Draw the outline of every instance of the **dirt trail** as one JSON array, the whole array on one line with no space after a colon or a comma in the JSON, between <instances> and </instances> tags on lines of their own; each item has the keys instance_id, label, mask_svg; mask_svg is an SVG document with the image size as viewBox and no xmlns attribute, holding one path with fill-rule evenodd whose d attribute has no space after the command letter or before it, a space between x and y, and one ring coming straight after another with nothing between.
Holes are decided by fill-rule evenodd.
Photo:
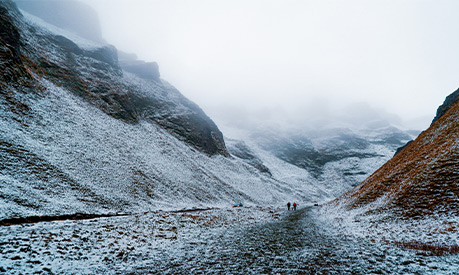
<instances>
[{"instance_id":1,"label":"dirt trail","mask_svg":"<svg viewBox=\"0 0 459 275\"><path fill-rule=\"evenodd\" d=\"M444 266L441 258L429 257L401 250L397 248L382 244L373 243L367 240L360 240L336 234L331 234L316 223L314 217L317 213L314 208L310 207L288 212L281 220L255 226L228 231L208 239L204 236L200 242L189 243L182 248L185 252L182 257L166 258L156 263L155 267L147 267L141 268L130 274L157 272L168 274L183 273L197 273L264 274L318 274L384 274L405 273L440 274L449 269Z\"/></svg>"}]
</instances>

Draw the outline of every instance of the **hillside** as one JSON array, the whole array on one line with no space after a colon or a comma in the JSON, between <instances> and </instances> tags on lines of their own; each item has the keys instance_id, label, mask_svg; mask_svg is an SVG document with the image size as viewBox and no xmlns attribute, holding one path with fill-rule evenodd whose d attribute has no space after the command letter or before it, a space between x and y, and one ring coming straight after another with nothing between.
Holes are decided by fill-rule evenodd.
<instances>
[{"instance_id":1,"label":"hillside","mask_svg":"<svg viewBox=\"0 0 459 275\"><path fill-rule=\"evenodd\" d=\"M278 176L293 179L309 178L325 189L332 198L341 195L364 180L392 157L396 149L417 135L417 131L401 130L385 121L379 121L379 127L362 127L358 129L353 125L332 126L321 129L308 129L308 124L303 128L299 127L287 129L281 129L267 126L240 128L223 127L229 152L234 156L239 158L263 172L270 173L282 164L295 167L294 171Z\"/></svg>"},{"instance_id":2,"label":"hillside","mask_svg":"<svg viewBox=\"0 0 459 275\"><path fill-rule=\"evenodd\" d=\"M458 231L459 199L459 132L459 105L457 101L457 91L452 96L448 97L445 102L438 110L436 119L428 129L423 132L412 142L358 186L340 197L323 211L333 216L347 217L347 221L359 227L364 228L363 221L369 222L365 224L373 229L386 227L386 232L391 231L400 233L402 230L410 236L397 235L397 238L404 238L412 240L417 238L421 241L442 242L457 244L458 239L450 234ZM356 225L356 220L360 225Z\"/></svg>"},{"instance_id":3,"label":"hillside","mask_svg":"<svg viewBox=\"0 0 459 275\"><path fill-rule=\"evenodd\" d=\"M288 200L296 200L302 204L318 200L328 200L348 190L386 161L398 147L414 136L410 133L388 126L357 131L346 128L333 128L316 132L290 131L280 132L254 129L241 136L231 136L225 141L222 133L213 121L194 103L190 101L165 80L161 79L157 63L138 60L136 56L118 51L114 46L82 38L75 28L62 29L28 13L21 14L12 1L4 1L0 3L1 13L1 68L3 73L0 77L1 98L0 175L2 218L30 215L58 215L79 212L97 213L135 211L150 209L229 205L236 200L251 204L271 204L282 205ZM53 1L45 1L51 8ZM65 4L59 7L69 11ZM27 1L19 1L27 6Z\"/></svg>"},{"instance_id":4,"label":"hillside","mask_svg":"<svg viewBox=\"0 0 459 275\"><path fill-rule=\"evenodd\" d=\"M249 204L278 204L288 200L309 201L326 198L327 194L307 178L293 183L264 174L242 161L229 155L221 132L212 120L194 103L190 101L155 72L154 77L145 77L144 70L124 70L118 59L117 50L112 46L83 39L74 33L53 26L34 16L20 12L11 0L0 2L0 119L0 219L28 215L57 215L79 212L94 213L146 211L152 209L177 209L203 206L230 205L236 200ZM157 65L139 62L140 65L158 71Z\"/></svg>"}]
</instances>

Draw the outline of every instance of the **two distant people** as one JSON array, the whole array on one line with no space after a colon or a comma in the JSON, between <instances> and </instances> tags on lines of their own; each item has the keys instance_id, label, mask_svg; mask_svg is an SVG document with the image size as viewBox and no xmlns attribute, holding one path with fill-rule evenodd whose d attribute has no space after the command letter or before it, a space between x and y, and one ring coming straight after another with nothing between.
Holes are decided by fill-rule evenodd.
<instances>
[{"instance_id":1,"label":"two distant people","mask_svg":"<svg viewBox=\"0 0 459 275\"><path fill-rule=\"evenodd\" d=\"M297 204L295 201L293 204L292 210L296 210L297 206ZM290 202L288 202L287 205L288 212L290 210L291 206L292 206Z\"/></svg>"}]
</instances>

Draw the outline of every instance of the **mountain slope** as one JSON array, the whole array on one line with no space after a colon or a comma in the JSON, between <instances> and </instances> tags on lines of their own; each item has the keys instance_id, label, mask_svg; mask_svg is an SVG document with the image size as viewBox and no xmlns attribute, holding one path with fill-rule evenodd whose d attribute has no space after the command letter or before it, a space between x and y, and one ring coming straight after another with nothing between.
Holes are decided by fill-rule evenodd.
<instances>
[{"instance_id":1,"label":"mountain slope","mask_svg":"<svg viewBox=\"0 0 459 275\"><path fill-rule=\"evenodd\" d=\"M351 231L359 231L366 235L371 234L371 238L382 238L384 242L391 239L395 244L410 248L429 249L433 250L438 249L439 253L446 251L453 251L459 242L457 233L459 229L459 115L459 103L455 103L444 109L442 115L437 118L428 129L423 132L413 141L358 186L324 207L323 213L338 220L345 220ZM430 246L420 245L427 242L435 244Z\"/></svg>"},{"instance_id":2,"label":"mountain slope","mask_svg":"<svg viewBox=\"0 0 459 275\"><path fill-rule=\"evenodd\" d=\"M385 202L368 208L374 211L380 211L387 212L394 216L422 218L426 215L443 214L458 214L459 198L459 176L458 172L459 164L458 158L459 154L459 132L459 105L455 104L447 112L436 121L414 141L356 188L342 197L351 208L367 206L380 200Z\"/></svg>"},{"instance_id":3,"label":"mountain slope","mask_svg":"<svg viewBox=\"0 0 459 275\"><path fill-rule=\"evenodd\" d=\"M283 130L266 127L244 129L224 128L226 135L230 134L231 139L226 136L228 150L236 157L240 158L247 163L262 171L269 173L282 163L286 166L293 166L286 175L273 174L277 177L313 181L330 195L330 198L341 195L362 181L392 157L395 150L401 145L415 136L409 131L403 131L391 126L385 126L377 129L358 129L344 128ZM285 168L278 172L286 171ZM278 160L273 162L273 158Z\"/></svg>"},{"instance_id":4,"label":"mountain slope","mask_svg":"<svg viewBox=\"0 0 459 275\"><path fill-rule=\"evenodd\" d=\"M163 208L176 208L210 205L228 205L236 201L255 204L277 204L289 200L307 201L318 199L303 194L304 189L324 195L309 181L293 184L261 172L240 160L229 156L221 133L217 127L198 106L184 97L171 85L159 78L146 78L123 70L119 65L116 48L99 44L84 39L48 24L30 15L23 16L10 0L0 1L0 117L0 218L33 215L54 215L79 212L132 212Z\"/></svg>"}]
</instances>

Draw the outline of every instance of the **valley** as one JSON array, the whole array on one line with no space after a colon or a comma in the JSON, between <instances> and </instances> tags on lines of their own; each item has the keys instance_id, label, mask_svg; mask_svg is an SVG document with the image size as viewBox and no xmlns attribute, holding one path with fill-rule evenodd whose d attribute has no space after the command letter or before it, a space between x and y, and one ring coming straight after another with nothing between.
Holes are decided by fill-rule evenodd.
<instances>
[{"instance_id":1,"label":"valley","mask_svg":"<svg viewBox=\"0 0 459 275\"><path fill-rule=\"evenodd\" d=\"M139 60L136 54L123 52L103 39L96 11L81 1L56 2L44 0L30 1L0 0L0 273L12 274L339 274L454 274L459 269L459 189L458 185L459 153L459 90L453 92L437 110L437 114L429 128L422 131L401 126L392 115L365 104L357 104L340 111L333 117L299 117L266 123L266 117L246 117L217 123L202 109L161 76L158 62ZM300 208L295 211L286 211L286 202L296 202ZM56 9L61 17L51 16L47 9ZM78 23L77 17L85 17L88 21ZM86 23L95 26L89 31Z\"/></svg>"}]
</instances>

